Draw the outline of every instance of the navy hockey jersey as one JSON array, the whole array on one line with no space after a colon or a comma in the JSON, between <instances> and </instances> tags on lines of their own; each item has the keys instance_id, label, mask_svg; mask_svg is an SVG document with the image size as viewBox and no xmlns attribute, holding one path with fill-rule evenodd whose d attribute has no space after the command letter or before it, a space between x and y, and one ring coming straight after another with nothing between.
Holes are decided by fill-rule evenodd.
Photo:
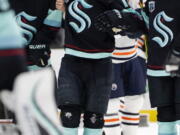
<instances>
[{"instance_id":1,"label":"navy hockey jersey","mask_svg":"<svg viewBox=\"0 0 180 135\"><path fill-rule=\"evenodd\" d=\"M178 35L180 34L180 28L179 30L180 24L180 12L178 12L180 8L180 1L178 0L173 0L172 2L168 0L148 0L147 2L147 6L149 14L149 33L148 58L148 75L153 76L169 76L169 73L165 72L164 67L164 66L168 52L177 44L180 39Z\"/></svg>"},{"instance_id":2,"label":"navy hockey jersey","mask_svg":"<svg viewBox=\"0 0 180 135\"><path fill-rule=\"evenodd\" d=\"M66 1L66 6L65 27L65 53L71 55L79 57L94 59L99 59L101 58L110 57L112 52L114 48L114 38L112 34L100 32L96 29L94 25L93 26L95 17L101 13L105 12L104 11L116 8L121 8L120 3L115 3L118 1L114 0L68 0L70 1Z\"/></svg>"}]
</instances>

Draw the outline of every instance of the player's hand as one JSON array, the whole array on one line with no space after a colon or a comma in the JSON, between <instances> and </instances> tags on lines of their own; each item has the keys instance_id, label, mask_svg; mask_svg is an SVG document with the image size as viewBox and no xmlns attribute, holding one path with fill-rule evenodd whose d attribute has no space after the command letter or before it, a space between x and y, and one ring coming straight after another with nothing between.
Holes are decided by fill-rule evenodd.
<instances>
[{"instance_id":1,"label":"player's hand","mask_svg":"<svg viewBox=\"0 0 180 135\"><path fill-rule=\"evenodd\" d=\"M169 54L166 61L165 66L166 73L167 72L171 74L171 76L175 76L180 77L180 53L175 51L176 50L172 50Z\"/></svg>"},{"instance_id":2,"label":"player's hand","mask_svg":"<svg viewBox=\"0 0 180 135\"><path fill-rule=\"evenodd\" d=\"M56 9L63 11L65 11L64 0L56 0Z\"/></svg>"},{"instance_id":3,"label":"player's hand","mask_svg":"<svg viewBox=\"0 0 180 135\"><path fill-rule=\"evenodd\" d=\"M36 65L40 67L44 67L48 65L48 61L50 57L50 49L48 45L44 44L34 44L32 45L33 44L29 45L26 48L27 56L27 60L29 65Z\"/></svg>"},{"instance_id":4,"label":"player's hand","mask_svg":"<svg viewBox=\"0 0 180 135\"><path fill-rule=\"evenodd\" d=\"M125 20L123 20L121 12L117 10L110 10L103 12L104 13L98 15L95 19L95 25L96 29L103 32L107 32L112 31L116 33L122 30L122 28L123 30L125 26L123 26L124 22L123 21Z\"/></svg>"},{"instance_id":5,"label":"player's hand","mask_svg":"<svg viewBox=\"0 0 180 135\"><path fill-rule=\"evenodd\" d=\"M140 29L139 28L140 15L134 10L128 9L127 9L120 11L116 10L112 10L106 11L103 13L97 16L95 20L95 26L97 30L104 32L113 32L115 34L120 34L124 36L126 35L127 36L131 38L139 37L142 33Z\"/></svg>"}]
</instances>

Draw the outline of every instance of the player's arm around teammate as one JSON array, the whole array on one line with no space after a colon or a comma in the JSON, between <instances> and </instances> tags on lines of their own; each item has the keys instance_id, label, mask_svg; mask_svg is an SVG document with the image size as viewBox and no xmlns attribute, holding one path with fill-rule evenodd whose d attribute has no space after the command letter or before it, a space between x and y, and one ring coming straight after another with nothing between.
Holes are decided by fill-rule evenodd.
<instances>
[{"instance_id":1,"label":"player's arm around teammate","mask_svg":"<svg viewBox=\"0 0 180 135\"><path fill-rule=\"evenodd\" d=\"M171 134L176 135L178 130L176 129L179 119L179 99L178 95L179 91L179 81L178 71L179 63L178 54L178 47L177 49L179 38L179 13L174 12L179 9L180 6L179 1L174 1L171 7L168 5L170 1L165 0L161 1L157 1L147 0L147 7L149 14L149 21L148 44L149 42L148 49L148 67L147 71L151 105L153 107L157 107L158 115L158 123L159 127L158 130L158 134L161 135ZM175 64L174 72L170 69L168 73L165 67L167 61L167 57L168 57L168 64L171 65ZM168 55L170 51L172 57L169 57ZM156 97L160 94L161 96ZM163 25L162 29L160 27ZM159 29L163 31L160 32ZM166 39L167 40L163 40L163 38Z\"/></svg>"}]
</instances>

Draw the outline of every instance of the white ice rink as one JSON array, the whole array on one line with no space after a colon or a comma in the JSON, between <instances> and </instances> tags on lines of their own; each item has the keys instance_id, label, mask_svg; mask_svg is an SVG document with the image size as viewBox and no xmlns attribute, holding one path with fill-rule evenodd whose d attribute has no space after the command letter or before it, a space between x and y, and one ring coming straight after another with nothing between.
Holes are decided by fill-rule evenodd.
<instances>
[{"instance_id":1,"label":"white ice rink","mask_svg":"<svg viewBox=\"0 0 180 135\"><path fill-rule=\"evenodd\" d=\"M53 50L52 51L52 57L51 55L52 60L51 61L54 68L56 72L56 76L57 75L59 70L61 59L63 57L64 53L63 49L55 49ZM148 126L146 127L140 127L138 131L138 135L157 135L157 123L148 123ZM78 129L80 130L80 135L82 135L83 130L82 128Z\"/></svg>"}]
</instances>

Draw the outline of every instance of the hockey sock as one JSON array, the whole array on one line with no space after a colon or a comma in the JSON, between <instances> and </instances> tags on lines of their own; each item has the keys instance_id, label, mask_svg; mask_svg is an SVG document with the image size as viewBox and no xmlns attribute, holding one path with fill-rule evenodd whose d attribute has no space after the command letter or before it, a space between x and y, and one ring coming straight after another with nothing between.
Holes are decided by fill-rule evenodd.
<instances>
[{"instance_id":1,"label":"hockey sock","mask_svg":"<svg viewBox=\"0 0 180 135\"><path fill-rule=\"evenodd\" d=\"M104 114L100 113L93 112L87 111L86 111L84 113L84 134L82 135L102 135L103 129L102 130L104 123Z\"/></svg>"},{"instance_id":2,"label":"hockey sock","mask_svg":"<svg viewBox=\"0 0 180 135\"><path fill-rule=\"evenodd\" d=\"M100 129L96 129L88 128L84 128L84 134L82 135L102 135L102 131L104 130ZM69 133L68 135L70 135ZM73 133L72 135L74 135ZM65 133L65 135L66 135L66 134Z\"/></svg>"},{"instance_id":3,"label":"hockey sock","mask_svg":"<svg viewBox=\"0 0 180 135\"><path fill-rule=\"evenodd\" d=\"M119 112L121 116L121 112L124 111L125 105L124 101L124 97L122 97L118 100L120 100Z\"/></svg>"},{"instance_id":4,"label":"hockey sock","mask_svg":"<svg viewBox=\"0 0 180 135\"><path fill-rule=\"evenodd\" d=\"M67 128L63 127L62 129L63 135L78 135L78 128Z\"/></svg>"},{"instance_id":5,"label":"hockey sock","mask_svg":"<svg viewBox=\"0 0 180 135\"><path fill-rule=\"evenodd\" d=\"M139 112L143 104L143 95L137 95L135 96L128 96L124 97L125 107L123 112L122 113L122 130L124 135L136 135L137 133L138 128L139 124Z\"/></svg>"},{"instance_id":6,"label":"hockey sock","mask_svg":"<svg viewBox=\"0 0 180 135\"><path fill-rule=\"evenodd\" d=\"M178 120L177 119L176 124L180 126L180 120Z\"/></svg>"},{"instance_id":7,"label":"hockey sock","mask_svg":"<svg viewBox=\"0 0 180 135\"><path fill-rule=\"evenodd\" d=\"M106 135L120 135L121 132L120 127L120 119L118 110L119 108L120 102L119 104L119 99L117 98L113 99L111 99L109 100L108 109L106 115L104 117L104 129L103 127L104 133Z\"/></svg>"},{"instance_id":8,"label":"hockey sock","mask_svg":"<svg viewBox=\"0 0 180 135\"><path fill-rule=\"evenodd\" d=\"M175 131L177 131L177 135L179 135L180 133L180 120L177 120L176 122L176 126L177 130Z\"/></svg>"},{"instance_id":9,"label":"hockey sock","mask_svg":"<svg viewBox=\"0 0 180 135\"><path fill-rule=\"evenodd\" d=\"M158 135L177 135L177 132L176 129L177 131L176 126L176 122L158 122Z\"/></svg>"},{"instance_id":10,"label":"hockey sock","mask_svg":"<svg viewBox=\"0 0 180 135\"><path fill-rule=\"evenodd\" d=\"M123 112L122 115L122 130L124 135L134 135L132 134L136 135L137 134L137 130L139 125L139 113L133 113L127 112Z\"/></svg>"}]
</instances>

